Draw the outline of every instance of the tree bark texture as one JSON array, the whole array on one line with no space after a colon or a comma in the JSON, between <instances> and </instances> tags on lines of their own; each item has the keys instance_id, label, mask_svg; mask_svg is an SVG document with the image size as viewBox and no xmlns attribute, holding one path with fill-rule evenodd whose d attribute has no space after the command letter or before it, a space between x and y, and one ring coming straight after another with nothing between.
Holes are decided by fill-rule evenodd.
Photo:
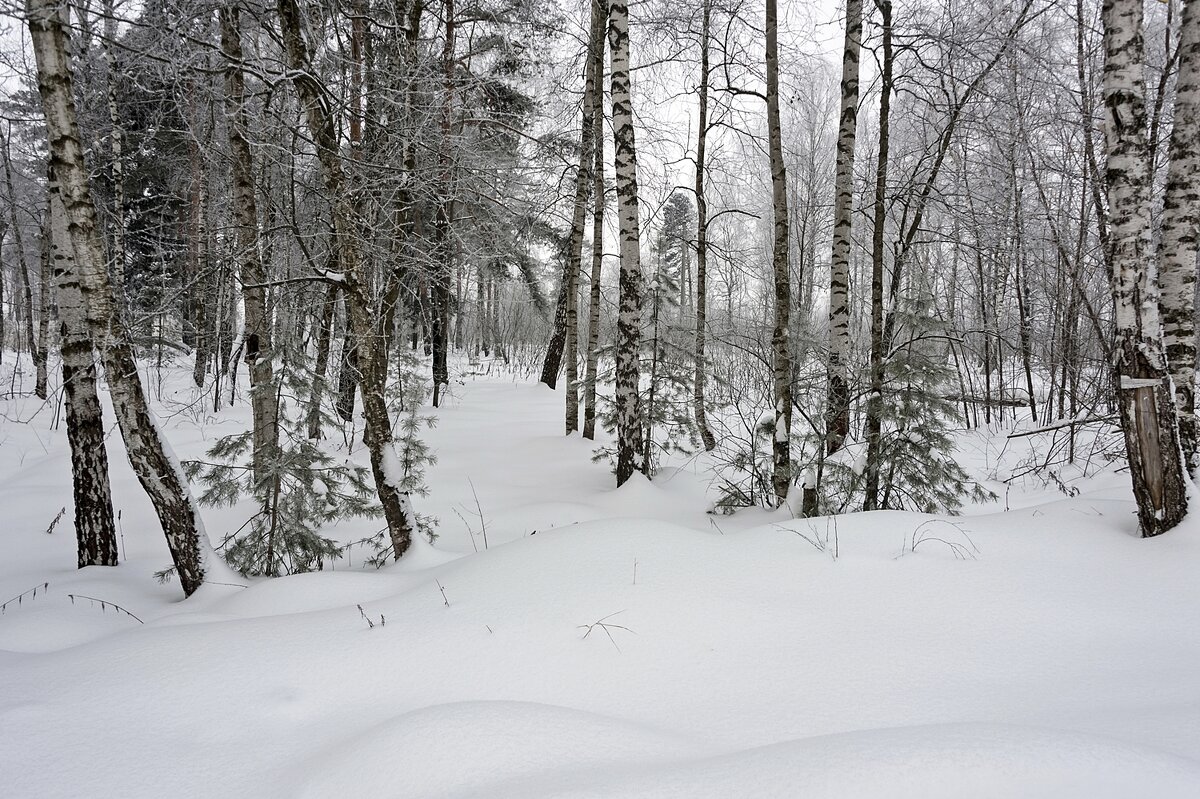
<instances>
[{"instance_id":1,"label":"tree bark texture","mask_svg":"<svg viewBox=\"0 0 1200 799\"><path fill-rule=\"evenodd\" d=\"M118 561L117 539L112 506L102 410L97 390L96 365L82 289L76 272L66 216L56 179L51 174L49 190L48 248L60 320L60 343L68 441L71 453L74 518L79 569L91 565L116 566Z\"/></svg>"},{"instance_id":2,"label":"tree bark texture","mask_svg":"<svg viewBox=\"0 0 1200 799\"><path fill-rule=\"evenodd\" d=\"M830 274L830 343L826 446L827 454L833 454L840 449L849 433L850 423L849 361L850 355L850 331L849 280L854 189L854 169L862 28L862 0L846 0L846 28L841 83L841 100L835 171L833 234Z\"/></svg>"},{"instance_id":3,"label":"tree bark texture","mask_svg":"<svg viewBox=\"0 0 1200 799\"><path fill-rule=\"evenodd\" d=\"M1141 533L1145 538L1168 531L1182 520L1187 510L1186 484L1179 440L1175 406L1163 346L1151 245L1149 156L1145 135L1143 9L1141 0L1105 0L1103 7L1105 60L1104 73L1104 100L1108 115L1106 172L1109 212L1108 227L1116 345L1115 384Z\"/></svg>"},{"instance_id":4,"label":"tree bark texture","mask_svg":"<svg viewBox=\"0 0 1200 799\"><path fill-rule=\"evenodd\" d=\"M619 304L617 330L615 380L615 400L617 427L617 455L616 482L620 487L636 472L645 472L646 466L641 460L643 421L639 392L640 370L641 317L644 289L644 281L640 259L640 228L636 148L631 91L629 20L627 0L612 0L609 13L610 81L613 111L616 186L620 244Z\"/></svg>"},{"instance_id":5,"label":"tree bark texture","mask_svg":"<svg viewBox=\"0 0 1200 799\"><path fill-rule=\"evenodd\" d=\"M1197 453L1197 423L1195 409L1196 332L1194 303L1198 234L1200 223L1200 0L1184 0L1180 28L1179 62L1162 222L1160 273L1161 294L1160 303L1165 349L1170 373L1173 381L1181 445L1188 470L1194 470L1200 463Z\"/></svg>"},{"instance_id":6,"label":"tree bark texture","mask_svg":"<svg viewBox=\"0 0 1200 799\"><path fill-rule=\"evenodd\" d=\"M792 362L790 348L790 310L789 237L786 170L783 154L778 89L778 19L776 0L766 0L766 84L767 118L772 185L773 217L773 248L772 257L774 300L774 326L772 336L772 362L774 401L774 430L772 440L772 485L777 506L785 503L792 479L791 448L792 388Z\"/></svg>"}]
</instances>

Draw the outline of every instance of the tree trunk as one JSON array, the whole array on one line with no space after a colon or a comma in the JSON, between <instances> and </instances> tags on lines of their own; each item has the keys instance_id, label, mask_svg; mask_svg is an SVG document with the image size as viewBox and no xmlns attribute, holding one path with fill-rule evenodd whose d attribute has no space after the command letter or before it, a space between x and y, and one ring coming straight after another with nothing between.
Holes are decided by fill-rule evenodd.
<instances>
[{"instance_id":1,"label":"tree trunk","mask_svg":"<svg viewBox=\"0 0 1200 799\"><path fill-rule=\"evenodd\" d=\"M601 318L601 288L604 236L605 183L604 174L604 129L603 88L605 53L602 41L601 46L592 52L595 87L595 104L592 122L593 162L591 267L590 272L588 329L584 385L584 415L582 436L586 439L595 440L596 389L599 353L599 330ZM595 6L594 13L599 15L602 30L609 16L608 0L593 0Z\"/></svg>"},{"instance_id":2,"label":"tree trunk","mask_svg":"<svg viewBox=\"0 0 1200 799\"><path fill-rule=\"evenodd\" d=\"M1163 345L1151 248L1149 156L1145 138L1146 111L1144 98L1142 0L1105 0L1103 8L1105 58L1104 75L1104 101L1108 111L1106 172L1109 212L1109 239L1116 345L1116 390L1142 537L1164 533L1182 521L1187 509L1186 482L1179 443L1178 428Z\"/></svg>"},{"instance_id":3,"label":"tree trunk","mask_svg":"<svg viewBox=\"0 0 1200 799\"><path fill-rule=\"evenodd\" d=\"M353 422L356 392L359 386L361 375L359 367L359 347L350 322L350 307L351 301L348 295L343 295L344 316L345 316L341 354L341 363L338 376L338 395L336 403L336 409L339 416L344 422Z\"/></svg>"},{"instance_id":4,"label":"tree trunk","mask_svg":"<svg viewBox=\"0 0 1200 799\"><path fill-rule=\"evenodd\" d=\"M873 214L871 286L871 314L870 393L867 403L867 422L866 426L867 456L864 477L864 510L877 510L882 451L882 424L884 372L884 327L883 290L885 249L886 201L893 60L891 6L890 0L878 0L877 4L881 12L883 57L879 120L879 143Z\"/></svg>"},{"instance_id":5,"label":"tree trunk","mask_svg":"<svg viewBox=\"0 0 1200 799\"><path fill-rule=\"evenodd\" d=\"M643 421L639 392L640 372L641 310L644 289L640 258L640 230L636 146L631 93L629 21L627 0L612 0L609 16L609 44L611 52L610 84L611 88L615 154L615 173L620 243L619 314L617 328L615 384L615 403L617 427L617 455L616 482L619 487L637 471L646 472L646 464L641 460Z\"/></svg>"},{"instance_id":6,"label":"tree trunk","mask_svg":"<svg viewBox=\"0 0 1200 799\"><path fill-rule=\"evenodd\" d=\"M594 54L603 49L605 19L600 1L593 0L585 74L585 86L581 118L579 163L576 175L576 188L571 229L562 291L567 298L565 348L566 371L565 402L565 432L569 435L579 430L578 319L579 280L582 270L582 253L588 201L595 182L593 178L595 140L593 131L599 85Z\"/></svg>"},{"instance_id":7,"label":"tree trunk","mask_svg":"<svg viewBox=\"0 0 1200 799\"><path fill-rule=\"evenodd\" d=\"M9 199L10 220L16 246L16 258L22 282L23 295L26 312L25 317L25 332L29 349L35 368L35 396L44 400L48 397L47 384L47 340L44 334L40 339L35 336L32 290L22 229L17 216L17 204L13 186L11 171L11 153L7 136L0 132L0 141L3 145L4 173L6 188ZM43 305L46 297L47 288L44 282L40 288ZM4 347L1 338L0 348Z\"/></svg>"},{"instance_id":8,"label":"tree trunk","mask_svg":"<svg viewBox=\"0 0 1200 799\"><path fill-rule=\"evenodd\" d=\"M124 183L124 158L123 154L124 134L117 101L117 81L118 68L114 49L118 41L118 18L115 12L115 0L103 0L104 24L104 37L102 41L102 52L107 71L106 80L106 93L107 107L111 128L109 137L111 172L113 192L112 202L113 224L110 246L110 267L116 296L120 301L114 310L125 315L128 302L125 270L126 258L124 215L125 200Z\"/></svg>"},{"instance_id":9,"label":"tree trunk","mask_svg":"<svg viewBox=\"0 0 1200 799\"><path fill-rule=\"evenodd\" d=\"M191 595L203 582L213 554L203 530L200 516L179 465L152 417L144 395L131 344L120 313L114 308L113 291L103 259L103 245L89 188L73 98L73 83L61 10L47 0L27 0L27 19L38 70L38 85L46 121L52 168L60 184L81 288L93 324L91 334L101 351L113 405L131 464L156 511L185 594Z\"/></svg>"},{"instance_id":10,"label":"tree trunk","mask_svg":"<svg viewBox=\"0 0 1200 799\"><path fill-rule=\"evenodd\" d=\"M441 139L438 155L438 180L440 195L434 218L434 263L430 289L432 320L431 326L433 350L433 386L432 405L439 408L443 388L449 383L447 355L449 333L450 279L456 246L452 239L455 210L455 190L451 155L455 80L456 29L454 0L444 0L444 35L442 59L443 81L439 126Z\"/></svg>"},{"instance_id":11,"label":"tree trunk","mask_svg":"<svg viewBox=\"0 0 1200 799\"><path fill-rule=\"evenodd\" d=\"M208 230L207 217L209 211L208 178L206 170L198 168L195 210L196 217L194 250L195 256L194 267L196 306L195 321L195 358L193 366L193 381L197 388L203 388L208 366L212 358L214 321L209 308L214 296L214 282L209 262Z\"/></svg>"},{"instance_id":12,"label":"tree trunk","mask_svg":"<svg viewBox=\"0 0 1200 799\"><path fill-rule=\"evenodd\" d=\"M276 394L274 386L272 332L266 305L266 274L259 252L258 220L252 157L248 136L248 116L245 105L245 85L241 65L244 59L241 39L240 14L236 5L226 5L219 8L221 43L225 58L225 104L231 159L232 202L234 219L234 251L239 267L242 287L244 356L250 376L253 423L253 473L257 488L265 492L266 487L259 485L276 454L278 440Z\"/></svg>"},{"instance_id":13,"label":"tree trunk","mask_svg":"<svg viewBox=\"0 0 1200 799\"><path fill-rule=\"evenodd\" d=\"M320 318L313 378L307 420L307 438L315 440L321 438L321 416L320 409L327 381L328 365L338 290L336 284L332 284L328 287L322 306L322 313Z\"/></svg>"},{"instance_id":14,"label":"tree trunk","mask_svg":"<svg viewBox=\"0 0 1200 799\"><path fill-rule=\"evenodd\" d=\"M408 494L400 488L402 477L392 443L391 425L384 393L386 374L379 369L383 361L378 351L387 342L381 342L377 333L367 285L360 269L359 236L340 158L336 121L331 113L320 85L316 79L307 45L308 39L296 0L278 0L277 9L291 79L306 115L306 122L315 145L323 183L332 206L334 240L350 324L360 349L361 380L359 384L365 422L364 441L369 451L373 475L386 520L395 558L399 559L411 546L414 524Z\"/></svg>"},{"instance_id":15,"label":"tree trunk","mask_svg":"<svg viewBox=\"0 0 1200 799\"><path fill-rule=\"evenodd\" d=\"M710 79L709 46L712 4L710 0L702 0L702 11L700 50L700 70L698 94L698 126L695 177L697 228L695 294L695 326L693 396L694 417L705 451L712 451L717 443L707 421L705 392L707 367L706 360L708 217L705 189L708 116L708 99Z\"/></svg>"},{"instance_id":16,"label":"tree trunk","mask_svg":"<svg viewBox=\"0 0 1200 799\"><path fill-rule=\"evenodd\" d=\"M97 391L95 360L83 294L75 266L65 212L56 179L50 175L47 245L52 269L61 330L60 341L68 439L71 454L74 513L79 568L91 565L115 566L118 562L117 540L112 507L102 410Z\"/></svg>"},{"instance_id":17,"label":"tree trunk","mask_svg":"<svg viewBox=\"0 0 1200 799\"><path fill-rule=\"evenodd\" d=\"M826 450L831 455L842 447L850 428L850 399L848 370L851 344L850 337L849 278L854 191L854 168L862 25L862 0L847 0L845 40L841 84L841 107L836 157L833 239L830 272L830 342Z\"/></svg>"},{"instance_id":18,"label":"tree trunk","mask_svg":"<svg viewBox=\"0 0 1200 799\"><path fill-rule=\"evenodd\" d=\"M1175 92L1173 128L1170 141L1166 191L1163 207L1160 276L1162 291L1160 301L1165 349L1174 389L1181 447L1187 468L1193 471L1200 463L1197 453L1197 422L1195 412L1196 337L1194 303L1197 253L1197 229L1200 224L1200 0L1184 0L1180 30L1179 69Z\"/></svg>"},{"instance_id":19,"label":"tree trunk","mask_svg":"<svg viewBox=\"0 0 1200 799\"><path fill-rule=\"evenodd\" d=\"M772 444L773 467L772 482L776 505L785 504L792 478L790 448L792 405L790 334L790 306L789 240L786 171L783 155L778 90L778 46L777 39L778 17L775 0L766 0L766 85L767 119L771 169L774 231L772 260L774 292L774 327L772 337L772 363L774 394L774 430Z\"/></svg>"},{"instance_id":20,"label":"tree trunk","mask_svg":"<svg viewBox=\"0 0 1200 799\"><path fill-rule=\"evenodd\" d=\"M1018 179L1016 146L1014 146L1011 161L1011 175L1013 183L1014 218L1014 233L1012 242L1014 271L1014 288L1016 293L1018 316L1020 349L1028 396L1029 407L1032 421L1036 423L1038 418L1032 367L1032 325L1029 305L1030 301L1024 273L1024 230L1022 201L1023 193Z\"/></svg>"}]
</instances>

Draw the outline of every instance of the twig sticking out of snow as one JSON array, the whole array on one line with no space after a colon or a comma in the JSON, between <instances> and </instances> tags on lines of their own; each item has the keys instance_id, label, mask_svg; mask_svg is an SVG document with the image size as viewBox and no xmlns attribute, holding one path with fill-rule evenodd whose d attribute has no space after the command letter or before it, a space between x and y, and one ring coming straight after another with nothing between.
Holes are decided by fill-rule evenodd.
<instances>
[{"instance_id":1,"label":"twig sticking out of snow","mask_svg":"<svg viewBox=\"0 0 1200 799\"><path fill-rule=\"evenodd\" d=\"M450 605L445 590L444 586L435 578L435 582L438 586L443 598L445 607L449 607Z\"/></svg>"},{"instance_id":2,"label":"twig sticking out of snow","mask_svg":"<svg viewBox=\"0 0 1200 799\"><path fill-rule=\"evenodd\" d=\"M49 525L46 531L47 534L52 534L65 513L65 506L60 509L60 510Z\"/></svg>"},{"instance_id":3,"label":"twig sticking out of snow","mask_svg":"<svg viewBox=\"0 0 1200 799\"><path fill-rule=\"evenodd\" d=\"M606 622L609 619L626 611L622 610L608 615L590 624L580 625L577 628L586 630L581 640L585 640L597 627L602 630L619 653L620 648L611 634L612 629L622 630L636 635L636 633L628 627Z\"/></svg>"},{"instance_id":4,"label":"twig sticking out of snow","mask_svg":"<svg viewBox=\"0 0 1200 799\"><path fill-rule=\"evenodd\" d=\"M68 594L73 606L76 599L87 600L94 606L98 603L104 612L110 607L119 612L124 614L138 622L140 624L144 624L144 621L127 609L111 601L97 598L85 595Z\"/></svg>"},{"instance_id":5,"label":"twig sticking out of snow","mask_svg":"<svg viewBox=\"0 0 1200 799\"><path fill-rule=\"evenodd\" d=\"M369 629L372 629L376 626L374 621L366 614L361 604L359 604L355 607L360 611L360 615L367 624ZM385 618L383 614L381 614L379 620L379 626L381 627L385 626Z\"/></svg>"},{"instance_id":6,"label":"twig sticking out of snow","mask_svg":"<svg viewBox=\"0 0 1200 799\"><path fill-rule=\"evenodd\" d=\"M943 544L951 551L955 558L960 560L977 559L980 551L961 524L941 519L930 519L917 526L905 539L900 556L909 553L914 553L918 547L927 542L935 542ZM965 543L940 536L931 531L934 525L940 524L947 526L964 539Z\"/></svg>"},{"instance_id":7,"label":"twig sticking out of snow","mask_svg":"<svg viewBox=\"0 0 1200 799\"><path fill-rule=\"evenodd\" d=\"M805 525L810 529L807 533L802 530L789 528L778 524L772 525L781 530L793 533L814 547L817 551L827 553L834 560L838 559L840 552L838 531L836 517L826 517L826 528L823 534L819 531L811 520L806 520Z\"/></svg>"},{"instance_id":8,"label":"twig sticking out of snow","mask_svg":"<svg viewBox=\"0 0 1200 799\"><path fill-rule=\"evenodd\" d=\"M48 589L48 582L43 583L25 591L0 605L0 614L4 613L8 605L15 602L19 607L23 602L24 597L29 596L30 600L35 599L39 590L45 593Z\"/></svg>"}]
</instances>

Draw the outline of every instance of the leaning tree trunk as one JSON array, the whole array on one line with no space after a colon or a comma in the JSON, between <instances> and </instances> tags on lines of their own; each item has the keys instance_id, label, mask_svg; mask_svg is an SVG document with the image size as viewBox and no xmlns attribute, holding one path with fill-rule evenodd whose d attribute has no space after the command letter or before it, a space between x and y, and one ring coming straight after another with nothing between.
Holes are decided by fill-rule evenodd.
<instances>
[{"instance_id":1,"label":"leaning tree trunk","mask_svg":"<svg viewBox=\"0 0 1200 799\"><path fill-rule=\"evenodd\" d=\"M52 270L60 322L60 342L68 440L71 452L74 517L79 568L92 565L116 566L118 562L117 538L114 523L102 411L97 389L95 361L82 289L75 266L66 215L56 178L51 173L48 177L49 189L47 240L44 244Z\"/></svg>"},{"instance_id":2,"label":"leaning tree trunk","mask_svg":"<svg viewBox=\"0 0 1200 799\"><path fill-rule=\"evenodd\" d=\"M338 128L320 84L316 80L300 10L296 0L278 0L277 9L291 80L305 112L306 123L315 146L323 183L332 206L333 244L336 249L350 325L358 344L361 375L359 385L364 417L364 436L380 501L386 520L395 558L399 559L411 546L414 524L408 493L401 488L402 476L394 449L389 414L384 393L386 375L380 350L388 344L378 336L368 285L361 269L357 227L338 147Z\"/></svg>"},{"instance_id":3,"label":"leaning tree trunk","mask_svg":"<svg viewBox=\"0 0 1200 799\"><path fill-rule=\"evenodd\" d=\"M854 169L862 26L862 0L847 0L845 40L841 84L841 107L836 159L833 237L830 272L830 340L826 451L830 456L842 447L849 433L850 421L849 363L851 346L850 335L849 279L854 190Z\"/></svg>"},{"instance_id":4,"label":"leaning tree trunk","mask_svg":"<svg viewBox=\"0 0 1200 799\"><path fill-rule=\"evenodd\" d=\"M766 91L768 136L771 169L774 231L772 260L774 295L774 327L772 337L772 364L774 395L774 431L772 441L772 484L776 505L785 504L791 483L791 459L790 450L792 406L790 335L790 277L788 265L789 240L786 171L783 153L778 91L778 47L777 38L778 18L775 0L766 0Z\"/></svg>"},{"instance_id":5,"label":"leaning tree trunk","mask_svg":"<svg viewBox=\"0 0 1200 799\"><path fill-rule=\"evenodd\" d=\"M1175 92L1174 119L1170 143L1167 183L1163 209L1160 272L1161 290L1160 305L1166 354L1174 387L1181 445L1187 467L1193 471L1200 463L1197 453L1197 422L1195 412L1195 384L1196 338L1194 303L1197 250L1197 229L1200 224L1200 0L1185 0L1181 18L1178 74Z\"/></svg>"},{"instance_id":6,"label":"leaning tree trunk","mask_svg":"<svg viewBox=\"0 0 1200 799\"><path fill-rule=\"evenodd\" d=\"M707 371L705 351L706 345L708 218L705 189L706 167L706 150L708 126L708 98L710 81L709 46L712 4L710 0L702 0L700 46L700 71L698 93L698 125L695 176L697 227L695 297L695 319L693 397L694 418L705 450L712 451L717 444L707 421L705 391Z\"/></svg>"},{"instance_id":7,"label":"leaning tree trunk","mask_svg":"<svg viewBox=\"0 0 1200 799\"><path fill-rule=\"evenodd\" d=\"M611 87L615 152L615 171L620 243L619 309L617 328L615 383L615 404L617 427L617 486L623 485L635 472L646 470L646 464L641 461L643 420L639 394L640 368L641 309L644 283L640 260L639 207L636 150L630 79L630 51L628 6L626 0L614 0L610 6L609 42L611 53Z\"/></svg>"},{"instance_id":8,"label":"leaning tree trunk","mask_svg":"<svg viewBox=\"0 0 1200 799\"><path fill-rule=\"evenodd\" d=\"M588 201L593 188L594 148L595 141L593 131L599 85L594 56L604 45L604 17L599 3L593 1L585 74L585 88L582 106L579 163L576 175L576 189L562 293L567 297L565 348L566 373L565 378L565 431L567 435L579 431L578 318L579 277L582 269L582 253Z\"/></svg>"},{"instance_id":9,"label":"leaning tree trunk","mask_svg":"<svg viewBox=\"0 0 1200 799\"><path fill-rule=\"evenodd\" d=\"M184 475L150 413L135 362L132 346L120 314L114 309L113 290L103 258L104 249L89 188L74 103L72 76L61 9L48 0L27 0L27 20L38 71L38 85L47 126L51 166L60 183L81 290L93 324L91 334L101 352L114 409L131 464L156 511L185 594L190 595L203 583L212 555L195 502L191 496Z\"/></svg>"},{"instance_id":10,"label":"leaning tree trunk","mask_svg":"<svg viewBox=\"0 0 1200 799\"><path fill-rule=\"evenodd\" d=\"M1142 537L1154 536L1172 529L1183 519L1187 509L1186 481L1179 442L1178 426L1163 346L1151 247L1149 155L1145 137L1146 111L1144 98L1142 0L1105 0L1103 8L1105 58L1104 75L1104 101L1108 111L1106 172L1109 212L1108 231L1114 313L1117 398Z\"/></svg>"},{"instance_id":11,"label":"leaning tree trunk","mask_svg":"<svg viewBox=\"0 0 1200 799\"><path fill-rule=\"evenodd\" d=\"M585 439L594 440L596 416L596 389L599 353L599 331L601 316L601 288L604 236L604 215L605 201L603 84L605 56L603 42L592 54L595 83L595 107L592 121L593 161L591 268L590 273L588 327L584 384L584 406L582 435ZM602 30L609 16L607 0L594 0L593 13L599 17Z\"/></svg>"},{"instance_id":12,"label":"leaning tree trunk","mask_svg":"<svg viewBox=\"0 0 1200 799\"><path fill-rule=\"evenodd\" d=\"M219 8L221 44L225 58L225 105L231 160L232 201L234 221L234 250L242 283L244 356L250 376L253 429L253 447L252 464L256 490L270 490L261 484L276 453L278 442L277 408L273 364L272 331L266 305L266 274L259 252L259 230L252 155L248 138L249 125L245 102L245 83L241 65L244 59L238 6L231 4Z\"/></svg>"}]
</instances>

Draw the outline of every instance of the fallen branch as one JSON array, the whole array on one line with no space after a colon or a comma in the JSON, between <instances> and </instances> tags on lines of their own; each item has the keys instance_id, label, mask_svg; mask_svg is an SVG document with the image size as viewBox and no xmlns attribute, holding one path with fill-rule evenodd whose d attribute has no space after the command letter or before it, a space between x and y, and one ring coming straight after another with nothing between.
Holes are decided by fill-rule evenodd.
<instances>
[{"instance_id":1,"label":"fallen branch","mask_svg":"<svg viewBox=\"0 0 1200 799\"><path fill-rule=\"evenodd\" d=\"M1011 439L1030 436L1053 431L1065 428L1091 424L1109 423L1118 420L1120 416L1114 415L1109 416L1091 417L1080 419L1066 420L1032 430L1013 433L1008 435L1007 438Z\"/></svg>"}]
</instances>

